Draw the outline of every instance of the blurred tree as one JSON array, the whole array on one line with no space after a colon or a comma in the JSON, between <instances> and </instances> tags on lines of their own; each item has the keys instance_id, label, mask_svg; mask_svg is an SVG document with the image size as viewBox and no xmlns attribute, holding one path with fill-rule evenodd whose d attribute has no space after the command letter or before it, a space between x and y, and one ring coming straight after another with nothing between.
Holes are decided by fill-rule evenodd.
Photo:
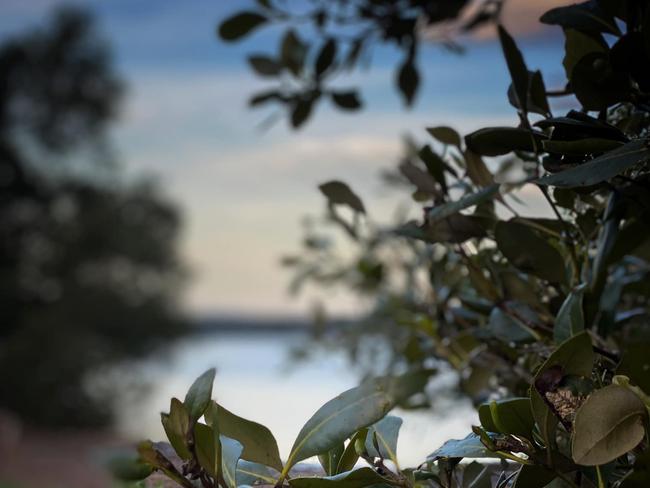
<instances>
[{"instance_id":1,"label":"blurred tree","mask_svg":"<svg viewBox=\"0 0 650 488\"><path fill-rule=\"evenodd\" d=\"M106 150L106 130L117 115L117 107L123 88L112 67L107 46L96 36L90 16L82 11L68 9L57 12L48 28L20 36L6 43L0 50L0 298L0 406L14 412L29 422L65 426L103 425L111 420L111 404L93 396L87 388L89 374L108 364L148 352L153 347L182 332L185 324L176 309L175 299L186 274L175 250L181 221L176 209L151 183L122 184Z\"/></svg>"}]
</instances>

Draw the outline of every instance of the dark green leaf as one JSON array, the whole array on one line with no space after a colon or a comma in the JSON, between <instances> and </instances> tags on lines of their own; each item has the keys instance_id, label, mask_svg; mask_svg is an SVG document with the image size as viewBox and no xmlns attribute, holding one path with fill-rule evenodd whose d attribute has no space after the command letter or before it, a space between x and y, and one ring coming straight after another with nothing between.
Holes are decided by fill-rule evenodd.
<instances>
[{"instance_id":1,"label":"dark green leaf","mask_svg":"<svg viewBox=\"0 0 650 488\"><path fill-rule=\"evenodd\" d=\"M571 292L566 298L556 316L554 327L554 340L559 343L564 341L580 332L584 330L584 315L582 305L585 287L585 285L581 285Z\"/></svg>"},{"instance_id":2,"label":"dark green leaf","mask_svg":"<svg viewBox=\"0 0 650 488\"><path fill-rule=\"evenodd\" d=\"M307 45L299 38L297 33L293 29L289 29L285 34L282 40L280 51L280 58L284 66L293 74L297 77L302 73L304 67L305 59L307 52Z\"/></svg>"},{"instance_id":3,"label":"dark green leaf","mask_svg":"<svg viewBox=\"0 0 650 488\"><path fill-rule=\"evenodd\" d=\"M393 479L383 477L371 468L365 467L355 470L346 472L333 476L329 476L320 478L316 477L295 477L289 480L289 485L293 488L363 488L372 486L391 485L396 484Z\"/></svg>"},{"instance_id":4,"label":"dark green leaf","mask_svg":"<svg viewBox=\"0 0 650 488\"><path fill-rule=\"evenodd\" d=\"M577 411L572 438L572 458L577 464L592 466L605 464L630 451L638 445L645 436L645 430L644 423L647 418L647 410L640 398L630 390L616 385L610 385L591 394Z\"/></svg>"},{"instance_id":5,"label":"dark green leaf","mask_svg":"<svg viewBox=\"0 0 650 488\"><path fill-rule=\"evenodd\" d=\"M478 435L471 433L466 438L459 440L449 440L443 444L443 446L427 456L427 460L432 461L442 458L499 458L499 455L487 449Z\"/></svg>"},{"instance_id":6,"label":"dark green leaf","mask_svg":"<svg viewBox=\"0 0 650 488\"><path fill-rule=\"evenodd\" d=\"M480 129L470 134L465 137L465 141L468 148L475 153L486 156L495 156L504 155L514 151L520 151L535 152L541 149L541 141L546 137L542 134L521 128L503 127L491 127Z\"/></svg>"},{"instance_id":7,"label":"dark green leaf","mask_svg":"<svg viewBox=\"0 0 650 488\"><path fill-rule=\"evenodd\" d=\"M607 43L600 34L589 34L573 29L565 29L565 54L563 62L567 79L571 80L574 67L585 56L593 52L598 52L605 53L608 49Z\"/></svg>"},{"instance_id":8,"label":"dark green leaf","mask_svg":"<svg viewBox=\"0 0 650 488\"><path fill-rule=\"evenodd\" d=\"M444 144L448 145L452 145L460 148L461 144L461 140L460 136L457 131L450 127L446 126L438 126L436 127L431 127L426 129L429 134L437 140Z\"/></svg>"},{"instance_id":9,"label":"dark green leaf","mask_svg":"<svg viewBox=\"0 0 650 488\"><path fill-rule=\"evenodd\" d=\"M122 481L139 481L145 479L152 473L154 468L149 464L144 463L135 455L120 455L111 457L107 463L107 468L115 479Z\"/></svg>"},{"instance_id":10,"label":"dark green leaf","mask_svg":"<svg viewBox=\"0 0 650 488\"><path fill-rule=\"evenodd\" d=\"M336 470L337 474L352 470L358 461L359 457L355 444L357 441L362 442L367 437L368 429L362 429L351 437L349 442L340 458L339 463Z\"/></svg>"},{"instance_id":11,"label":"dark green leaf","mask_svg":"<svg viewBox=\"0 0 650 488\"><path fill-rule=\"evenodd\" d=\"M380 421L373 425L369 428L365 443L366 450L372 457L379 457L383 459L391 460L395 465L399 466L396 453L399 431L402 424L402 419L395 416L386 416Z\"/></svg>"},{"instance_id":12,"label":"dark green leaf","mask_svg":"<svg viewBox=\"0 0 650 488\"><path fill-rule=\"evenodd\" d=\"M543 466L523 465L520 469L515 479L514 488L545 488L552 480L556 478L556 474Z\"/></svg>"},{"instance_id":13,"label":"dark green leaf","mask_svg":"<svg viewBox=\"0 0 650 488\"><path fill-rule=\"evenodd\" d=\"M513 38L509 34L500 24L498 30L500 42L506 61L507 65L518 101L518 105L525 114L528 110L527 105L528 103L529 73L522 55L515 43Z\"/></svg>"},{"instance_id":14,"label":"dark green leaf","mask_svg":"<svg viewBox=\"0 0 650 488\"><path fill-rule=\"evenodd\" d=\"M601 32L619 35L620 31L613 18L608 14L602 10L597 0L590 0L582 3L561 7L555 8L545 13L540 20L544 23L554 25L559 25L565 28L570 28L588 32Z\"/></svg>"},{"instance_id":15,"label":"dark green leaf","mask_svg":"<svg viewBox=\"0 0 650 488\"><path fill-rule=\"evenodd\" d=\"M330 38L325 43L322 47L316 59L315 68L316 77L320 77L327 69L331 67L336 57L337 48L337 44L335 40Z\"/></svg>"},{"instance_id":16,"label":"dark green leaf","mask_svg":"<svg viewBox=\"0 0 650 488\"><path fill-rule=\"evenodd\" d=\"M220 38L226 41L235 41L245 36L269 20L264 16L255 12L241 12L227 19L221 24L218 31Z\"/></svg>"},{"instance_id":17,"label":"dark green leaf","mask_svg":"<svg viewBox=\"0 0 650 488\"><path fill-rule=\"evenodd\" d=\"M348 185L340 181L330 181L319 185L318 188L328 200L331 204L339 204L348 206L357 212L361 213L365 213L365 208L360 198L352 191Z\"/></svg>"},{"instance_id":18,"label":"dark green leaf","mask_svg":"<svg viewBox=\"0 0 650 488\"><path fill-rule=\"evenodd\" d=\"M301 98L293 105L291 113L291 124L293 128L298 128L304 124L307 120L311 114L314 104L314 98Z\"/></svg>"},{"instance_id":19,"label":"dark green leaf","mask_svg":"<svg viewBox=\"0 0 650 488\"><path fill-rule=\"evenodd\" d=\"M262 76L277 76L282 70L282 65L275 60L269 57L260 55L249 56L248 61L251 66L256 73Z\"/></svg>"},{"instance_id":20,"label":"dark green leaf","mask_svg":"<svg viewBox=\"0 0 650 488\"><path fill-rule=\"evenodd\" d=\"M515 398L490 402L489 406L493 424L498 428L497 432L504 434L510 434L532 439L532 432L535 422L531 410L529 398Z\"/></svg>"},{"instance_id":21,"label":"dark green leaf","mask_svg":"<svg viewBox=\"0 0 650 488\"><path fill-rule=\"evenodd\" d=\"M219 453L220 446L215 441L215 436L212 428L202 423L197 423L194 427L194 450L198 461L202 468L213 478L217 478Z\"/></svg>"},{"instance_id":22,"label":"dark green leaf","mask_svg":"<svg viewBox=\"0 0 650 488\"><path fill-rule=\"evenodd\" d=\"M608 152L588 162L567 170L540 178L536 183L543 185L562 187L578 187L591 186L607 180L619 174L631 166L650 160L650 148L646 140L634 140L617 149Z\"/></svg>"},{"instance_id":23,"label":"dark green leaf","mask_svg":"<svg viewBox=\"0 0 650 488\"><path fill-rule=\"evenodd\" d=\"M600 154L620 147L624 144L619 141L609 139L591 138L579 139L581 140L568 141L546 140L542 142L543 147L546 152L564 155L585 155Z\"/></svg>"},{"instance_id":24,"label":"dark green leaf","mask_svg":"<svg viewBox=\"0 0 650 488\"><path fill-rule=\"evenodd\" d=\"M181 401L173 397L170 406L170 414L161 414L161 421L166 434L172 446L180 458L186 460L191 458L191 453L187 444L188 443L190 428L190 419L189 414Z\"/></svg>"},{"instance_id":25,"label":"dark green leaf","mask_svg":"<svg viewBox=\"0 0 650 488\"><path fill-rule=\"evenodd\" d=\"M356 110L361 108L362 104L360 100L356 91L338 91L336 92L332 92L331 95L333 102L340 108L346 110Z\"/></svg>"},{"instance_id":26,"label":"dark green leaf","mask_svg":"<svg viewBox=\"0 0 650 488\"><path fill-rule=\"evenodd\" d=\"M565 260L555 247L533 230L530 226L512 220L510 221L499 221L495 230L495 238L499 249L512 265L524 272L532 274L553 283L565 283Z\"/></svg>"},{"instance_id":27,"label":"dark green leaf","mask_svg":"<svg viewBox=\"0 0 650 488\"><path fill-rule=\"evenodd\" d=\"M437 222L457 213L462 210L481 203L495 197L498 193L500 186L499 184L493 184L477 192L468 194L456 201L442 204L434 206L429 212L427 216L429 223Z\"/></svg>"},{"instance_id":28,"label":"dark green leaf","mask_svg":"<svg viewBox=\"0 0 650 488\"><path fill-rule=\"evenodd\" d=\"M262 464L274 468L280 472L283 467L280 457L276 440L270 430L261 424L240 417L232 413L219 404L215 404L213 419L215 418L221 434L237 441L243 445L243 451L240 457L245 460Z\"/></svg>"},{"instance_id":29,"label":"dark green leaf","mask_svg":"<svg viewBox=\"0 0 650 488\"><path fill-rule=\"evenodd\" d=\"M414 100L415 95L417 92L420 80L418 71L411 59L409 59L399 68L397 80L398 87L404 99L404 101L407 106L411 106Z\"/></svg>"},{"instance_id":30,"label":"dark green leaf","mask_svg":"<svg viewBox=\"0 0 650 488\"><path fill-rule=\"evenodd\" d=\"M252 486L260 481L269 485L274 485L276 481L276 477L274 477L268 468L264 465L240 459L237 465L237 474L236 478L238 487L239 486L245 485Z\"/></svg>"}]
</instances>

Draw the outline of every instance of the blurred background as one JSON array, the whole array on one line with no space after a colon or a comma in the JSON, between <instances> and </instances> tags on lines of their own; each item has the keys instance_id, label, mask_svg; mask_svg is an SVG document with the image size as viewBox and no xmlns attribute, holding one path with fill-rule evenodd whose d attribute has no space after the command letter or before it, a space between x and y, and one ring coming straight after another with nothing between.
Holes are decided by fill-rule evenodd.
<instances>
[{"instance_id":1,"label":"blurred background","mask_svg":"<svg viewBox=\"0 0 650 488\"><path fill-rule=\"evenodd\" d=\"M409 110L395 90L393 68L401 52L387 44L374 46L368 68L353 72L344 82L363 87L363 109L351 114L320 104L307 123L295 131L274 108L248 109L248 97L268 85L249 68L246 55L278 45L278 29L263 30L236 44L220 42L215 32L220 21L256 2L208 0L178 2L170 0L112 1L2 0L0 12L0 488L114 486L102 466L107 453L143 438L162 439L158 413L167 409L170 396L181 396L194 378L209 367L216 366L215 396L229 409L268 426L277 436L281 453L286 453L302 424L323 402L357 383L364 374L383 370L388 360L377 347L351 351L312 339L322 334L323 323L344 328L369 312L374 300L336 287L305 286L299 294L290 293L292 273L280 265L283 257L300 253L306 239L322 221L325 205L317 185L340 177L362 196L370 217L378 226L418 214L418 204L386 181L404 153L405 137L425 138L424 127L448 124L462 134L486 125L516 125L516 114L507 101L508 75L492 26L456 36L452 48L424 40L418 53L421 85ZM454 404L452 418L432 410L407 412L399 449L406 464L416 462L447 438L464 435L473 420L471 405L453 394L456 377L442 373L431 387L441 393L437 401ZM542 70L548 87L561 88L564 82L559 35L538 23L539 14L563 1L507 0L501 17L525 53L528 65ZM542 196L529 195L527 213L544 214L534 203ZM337 253L353 253L351 245L337 241Z\"/></svg>"}]
</instances>

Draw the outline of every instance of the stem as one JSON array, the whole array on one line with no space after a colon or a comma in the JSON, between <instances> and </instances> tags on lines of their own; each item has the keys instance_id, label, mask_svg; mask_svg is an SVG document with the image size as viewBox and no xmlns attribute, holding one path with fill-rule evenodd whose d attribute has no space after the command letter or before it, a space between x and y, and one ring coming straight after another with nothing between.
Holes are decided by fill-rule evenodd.
<instances>
[{"instance_id":1,"label":"stem","mask_svg":"<svg viewBox=\"0 0 650 488\"><path fill-rule=\"evenodd\" d=\"M598 480L598 488L606 488L606 486L603 479L600 467L598 464L596 467L597 478Z\"/></svg>"}]
</instances>

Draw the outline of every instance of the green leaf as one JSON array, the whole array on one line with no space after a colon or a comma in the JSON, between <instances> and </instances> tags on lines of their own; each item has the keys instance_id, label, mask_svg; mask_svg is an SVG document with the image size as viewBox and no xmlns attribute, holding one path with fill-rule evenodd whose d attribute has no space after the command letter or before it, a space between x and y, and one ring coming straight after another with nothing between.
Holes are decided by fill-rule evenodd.
<instances>
[{"instance_id":1,"label":"green leaf","mask_svg":"<svg viewBox=\"0 0 650 488\"><path fill-rule=\"evenodd\" d=\"M448 145L452 145L460 148L461 144L461 138L457 131L450 127L446 126L439 126L435 127L431 127L426 129L429 134L437 140L442 143Z\"/></svg>"},{"instance_id":2,"label":"green leaf","mask_svg":"<svg viewBox=\"0 0 650 488\"><path fill-rule=\"evenodd\" d=\"M429 145L424 145L418 153L419 158L423 161L430 175L439 183L443 193L447 194L447 182L445 176L445 172L449 167L445 161L433 151Z\"/></svg>"},{"instance_id":3,"label":"green leaf","mask_svg":"<svg viewBox=\"0 0 650 488\"><path fill-rule=\"evenodd\" d=\"M528 111L542 115L547 116L550 114L550 110L546 93L546 89L541 72L538 69L537 71L528 71L528 97L526 106ZM523 108L519 106L518 97L513 84L510 84L508 91L508 99L511 105L521 110Z\"/></svg>"},{"instance_id":4,"label":"green leaf","mask_svg":"<svg viewBox=\"0 0 650 488\"><path fill-rule=\"evenodd\" d=\"M215 440L214 432L212 428L202 423L196 423L194 427L194 437L196 458L201 466L211 477L216 478L218 470L219 449L220 447Z\"/></svg>"},{"instance_id":5,"label":"green leaf","mask_svg":"<svg viewBox=\"0 0 650 488\"><path fill-rule=\"evenodd\" d=\"M337 474L352 470L356 464L359 458L359 455L356 449L355 443L358 441L362 442L367 437L368 429L364 428L355 433L350 439L343 453L340 458L339 463L336 470Z\"/></svg>"},{"instance_id":6,"label":"green leaf","mask_svg":"<svg viewBox=\"0 0 650 488\"><path fill-rule=\"evenodd\" d=\"M185 407L181 401L173 397L170 406L170 414L161 413L161 421L168 439L170 443L180 458L186 460L190 459L192 456L187 444L190 430L190 417Z\"/></svg>"},{"instance_id":7,"label":"green leaf","mask_svg":"<svg viewBox=\"0 0 650 488\"><path fill-rule=\"evenodd\" d=\"M594 0L590 0L582 3L568 6L554 8L544 14L539 20L543 23L560 26L587 32L600 32L620 35L620 30L611 15L607 14L600 6L598 1Z\"/></svg>"},{"instance_id":8,"label":"green leaf","mask_svg":"<svg viewBox=\"0 0 650 488\"><path fill-rule=\"evenodd\" d=\"M546 138L543 134L526 129L521 128L503 127L491 127L478 130L465 136L465 141L468 148L475 153L486 156L495 156L504 155L514 151L520 151L535 152L541 149L541 141Z\"/></svg>"},{"instance_id":9,"label":"green leaf","mask_svg":"<svg viewBox=\"0 0 650 488\"><path fill-rule=\"evenodd\" d=\"M282 65L275 60L267 56L261 55L255 55L248 57L248 61L251 66L255 72L259 75L264 76L275 76L279 75L282 70Z\"/></svg>"},{"instance_id":10,"label":"green leaf","mask_svg":"<svg viewBox=\"0 0 650 488\"><path fill-rule=\"evenodd\" d=\"M529 328L526 324L514 317L506 313L498 307L494 307L491 312L488 321L488 328L493 335L504 342L516 342L529 341L537 337L534 331Z\"/></svg>"},{"instance_id":11,"label":"green leaf","mask_svg":"<svg viewBox=\"0 0 650 488\"><path fill-rule=\"evenodd\" d=\"M270 430L266 427L258 423L245 419L234 414L215 402L213 406L213 419L215 419L221 434L229 438L234 439L241 443L244 448L240 458L265 465L281 471L283 467L276 440Z\"/></svg>"},{"instance_id":12,"label":"green leaf","mask_svg":"<svg viewBox=\"0 0 650 488\"><path fill-rule=\"evenodd\" d=\"M418 392L422 391L428 380L429 371L406 373L397 377L381 377L368 381L357 387L347 391L323 405L307 422L298 434L285 465L281 478L285 477L291 467L296 463L309 457L323 453L341 443L355 432L376 422L382 418L395 406Z\"/></svg>"},{"instance_id":13,"label":"green leaf","mask_svg":"<svg viewBox=\"0 0 650 488\"><path fill-rule=\"evenodd\" d=\"M612 178L632 166L650 160L650 148L647 140L634 140L617 149L608 152L588 162L567 170L540 178L536 182L537 184L561 187L578 187L591 186Z\"/></svg>"},{"instance_id":14,"label":"green leaf","mask_svg":"<svg viewBox=\"0 0 650 488\"><path fill-rule=\"evenodd\" d=\"M470 150L466 150L464 153L465 160L467 168L467 175L474 184L479 187L486 187L494 183L494 177L487 167L481 156Z\"/></svg>"},{"instance_id":15,"label":"green leaf","mask_svg":"<svg viewBox=\"0 0 650 488\"><path fill-rule=\"evenodd\" d=\"M151 441L144 441L138 444L137 449L141 460L145 463L161 471L169 478L175 481L181 486L185 488L194 488L193 483L180 474L175 467L154 445Z\"/></svg>"},{"instance_id":16,"label":"green leaf","mask_svg":"<svg viewBox=\"0 0 650 488\"><path fill-rule=\"evenodd\" d=\"M283 65L296 77L300 76L303 70L308 47L299 37L296 31L288 29L282 39L280 50L280 58Z\"/></svg>"},{"instance_id":17,"label":"green leaf","mask_svg":"<svg viewBox=\"0 0 650 488\"><path fill-rule=\"evenodd\" d=\"M607 44L601 35L589 35L574 29L565 29L565 54L563 62L567 79L571 80L575 65L585 56L593 52L606 52L608 48Z\"/></svg>"},{"instance_id":18,"label":"green leaf","mask_svg":"<svg viewBox=\"0 0 650 488\"><path fill-rule=\"evenodd\" d=\"M441 458L500 458L500 456L494 452L488 450L482 442L478 435L472 433L463 439L459 440L452 439L447 441L437 450L427 456L427 461L434 461Z\"/></svg>"},{"instance_id":19,"label":"green leaf","mask_svg":"<svg viewBox=\"0 0 650 488\"><path fill-rule=\"evenodd\" d=\"M527 105L528 103L529 73L522 55L513 39L503 27L504 26L498 25L498 32L501 45L506 61L507 65L518 101L518 105L524 114L528 111Z\"/></svg>"},{"instance_id":20,"label":"green leaf","mask_svg":"<svg viewBox=\"0 0 650 488\"><path fill-rule=\"evenodd\" d=\"M407 160L402 162L398 168L401 174L421 192L428 195L441 196L441 192L434 177L430 173L423 170L414 164Z\"/></svg>"},{"instance_id":21,"label":"green leaf","mask_svg":"<svg viewBox=\"0 0 650 488\"><path fill-rule=\"evenodd\" d=\"M535 423L531 409L529 398L515 398L490 402L489 407L493 425L497 428L496 432L515 435L532 440L532 431Z\"/></svg>"},{"instance_id":22,"label":"green leaf","mask_svg":"<svg viewBox=\"0 0 650 488\"><path fill-rule=\"evenodd\" d=\"M357 110L361 108L362 104L360 100L356 91L351 90L349 91L337 91L331 93L332 101L340 108L344 110Z\"/></svg>"},{"instance_id":23,"label":"green leaf","mask_svg":"<svg viewBox=\"0 0 650 488\"><path fill-rule=\"evenodd\" d=\"M276 477L273 476L267 466L257 463L251 462L241 459L240 460L237 465L237 474L236 478L238 486L246 485L251 486L260 481L265 482L263 484L274 485L276 481Z\"/></svg>"},{"instance_id":24,"label":"green leaf","mask_svg":"<svg viewBox=\"0 0 650 488\"><path fill-rule=\"evenodd\" d=\"M258 484L274 485L277 479L277 475L275 475L270 471L268 467L261 464L247 461L240 459L237 466L237 485L240 486L244 485L247 486L252 486Z\"/></svg>"},{"instance_id":25,"label":"green leaf","mask_svg":"<svg viewBox=\"0 0 650 488\"><path fill-rule=\"evenodd\" d=\"M529 226L517 221L509 221L499 221L496 226L495 233L496 242L499 249L512 265L524 272L532 274L553 283L565 283L565 261L559 251L537 233Z\"/></svg>"},{"instance_id":26,"label":"green leaf","mask_svg":"<svg viewBox=\"0 0 650 488\"><path fill-rule=\"evenodd\" d=\"M327 69L331 67L336 57L337 48L337 44L334 39L330 38L325 43L322 47L316 59L315 66L315 73L319 78Z\"/></svg>"},{"instance_id":27,"label":"green leaf","mask_svg":"<svg viewBox=\"0 0 650 488\"><path fill-rule=\"evenodd\" d=\"M429 222L434 222L442 220L461 211L466 208L477 205L493 198L498 194L500 186L499 184L493 184L477 192L468 194L462 197L457 201L440 204L433 207L429 212L427 216Z\"/></svg>"},{"instance_id":28,"label":"green leaf","mask_svg":"<svg viewBox=\"0 0 650 488\"><path fill-rule=\"evenodd\" d=\"M647 411L645 406L638 396L628 389L615 385L610 385L591 394L577 411L572 438L572 458L577 464L591 466L606 464L632 450L641 442L645 435L644 423L647 418Z\"/></svg>"},{"instance_id":29,"label":"green leaf","mask_svg":"<svg viewBox=\"0 0 650 488\"><path fill-rule=\"evenodd\" d=\"M137 457L139 456L122 454L120 455L112 456L108 461L106 466L113 477L118 480L123 481L139 481L145 479L153 472L154 468L152 465L144 463Z\"/></svg>"},{"instance_id":30,"label":"green leaf","mask_svg":"<svg viewBox=\"0 0 650 488\"><path fill-rule=\"evenodd\" d=\"M323 469L328 476L337 474L337 470L340 459L344 452L345 448L344 443L336 445L336 446L325 453L319 455L318 458L321 465Z\"/></svg>"},{"instance_id":31,"label":"green leaf","mask_svg":"<svg viewBox=\"0 0 650 488\"><path fill-rule=\"evenodd\" d=\"M412 59L407 59L402 65L399 70L397 80L398 87L404 99L404 101L407 106L411 106L414 100L415 95L417 92L420 81L418 71L414 64Z\"/></svg>"},{"instance_id":32,"label":"green leaf","mask_svg":"<svg viewBox=\"0 0 650 488\"><path fill-rule=\"evenodd\" d=\"M546 140L542 142L543 149L547 152L565 155L574 155L599 154L622 147L624 143L616 140L596 138L585 138L580 140L568 141Z\"/></svg>"},{"instance_id":33,"label":"green leaf","mask_svg":"<svg viewBox=\"0 0 650 488\"><path fill-rule=\"evenodd\" d=\"M203 415L211 400L213 384L216 372L215 368L211 368L196 379L186 394L184 401L184 405L189 414L190 420L190 424L194 423Z\"/></svg>"},{"instance_id":34,"label":"green leaf","mask_svg":"<svg viewBox=\"0 0 650 488\"><path fill-rule=\"evenodd\" d=\"M584 291L586 286L583 284L578 287L567 296L556 316L554 327L554 340L559 343L564 341L580 332L584 330L584 324L583 301Z\"/></svg>"},{"instance_id":35,"label":"green leaf","mask_svg":"<svg viewBox=\"0 0 650 488\"><path fill-rule=\"evenodd\" d=\"M395 481L391 479L383 477L371 468L366 467L355 470L346 472L333 476L321 477L295 477L289 480L289 485L294 488L334 488L338 487L345 488L363 488L371 486L394 485Z\"/></svg>"},{"instance_id":36,"label":"green leaf","mask_svg":"<svg viewBox=\"0 0 650 488\"><path fill-rule=\"evenodd\" d=\"M237 467L241 454L243 450L243 446L237 441L226 436L220 435L221 452L222 462L222 474L228 488L237 488L236 475L237 477Z\"/></svg>"},{"instance_id":37,"label":"green leaf","mask_svg":"<svg viewBox=\"0 0 650 488\"><path fill-rule=\"evenodd\" d=\"M348 206L357 212L361 213L365 213L365 208L360 198L352 191L348 185L340 181L333 180L319 185L319 189L331 204L339 204Z\"/></svg>"},{"instance_id":38,"label":"green leaf","mask_svg":"<svg viewBox=\"0 0 650 488\"><path fill-rule=\"evenodd\" d=\"M306 98L301 98L295 101L291 110L291 116L290 120L292 128L296 129L302 126L308 119L312 112L314 106L315 98L313 97Z\"/></svg>"},{"instance_id":39,"label":"green leaf","mask_svg":"<svg viewBox=\"0 0 650 488\"><path fill-rule=\"evenodd\" d=\"M369 428L365 443L366 450L371 456L391 460L397 466L399 466L396 453L397 449L397 444L399 432L402 424L402 419L395 416L386 416L380 421L373 425ZM375 440L377 445L375 448Z\"/></svg>"},{"instance_id":40,"label":"green leaf","mask_svg":"<svg viewBox=\"0 0 650 488\"><path fill-rule=\"evenodd\" d=\"M269 20L264 16L255 12L240 12L232 17L228 18L219 26L218 32L220 39L227 41L234 41L246 36L248 34Z\"/></svg>"}]
</instances>

